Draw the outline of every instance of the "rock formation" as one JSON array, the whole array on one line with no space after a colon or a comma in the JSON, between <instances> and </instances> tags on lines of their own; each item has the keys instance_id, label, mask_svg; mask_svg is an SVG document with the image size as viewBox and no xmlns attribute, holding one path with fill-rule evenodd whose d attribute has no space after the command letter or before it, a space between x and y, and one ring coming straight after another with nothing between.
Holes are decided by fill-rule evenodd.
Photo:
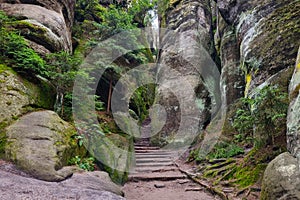
<instances>
[{"instance_id":1,"label":"rock formation","mask_svg":"<svg viewBox=\"0 0 300 200\"><path fill-rule=\"evenodd\" d=\"M209 11L209 1L194 1L182 1L170 2L166 10L164 22L166 26L161 28L167 28L161 34L161 40L158 73L157 78L160 85L158 89L159 93L158 102L165 107L167 115L166 123L161 133L163 136L175 134L180 129L183 134L181 137L188 136L187 132L190 132L192 137L194 133L205 126L210 119L211 110L217 103L218 99L215 95L219 93L218 83L219 73L217 68L212 60L211 55L215 53L212 47L214 42L210 40L212 34L211 25L211 15ZM214 81L208 88L208 80ZM186 117L190 117L188 120Z\"/></svg>"},{"instance_id":2,"label":"rock formation","mask_svg":"<svg viewBox=\"0 0 300 200\"><path fill-rule=\"evenodd\" d=\"M172 0L164 1L159 14L161 29L157 72L158 94L156 102L164 106L167 116L166 123L159 135L179 141L190 133L192 137L197 136L201 129L214 126L214 118L219 108L224 108L229 113L235 113L236 105L241 97L255 97L263 87L276 84L282 91L289 92L289 107L286 126L278 127L282 132L287 132L287 152L279 155L270 163L265 172L262 185L262 199L300 199L299 178L299 168L300 148L299 133L300 105L299 101L300 47L300 5L299 0L263 0L259 1L229 0ZM53 89L40 77L25 79L3 63L0 63L0 157L4 155L35 178L51 181L62 181L73 174L72 168L63 168L75 149L70 139L71 127L51 111L40 111L21 116L35 108L51 109L53 105ZM71 0L50 1L8 0L0 0L0 10L17 19L12 25L19 30L34 50L44 56L49 53L63 50L73 52L71 30L73 22L75 1ZM103 188L97 186L95 176L103 177L97 173L90 175L75 174L72 178L60 183L45 183L38 180L16 177L9 180L9 175L0 171L3 191L8 191L11 184L19 183L20 192L25 190L27 181L37 188L29 191L33 194L45 193L45 198L54 191L59 191L57 198L73 197L86 199L98 195L104 198L123 199L101 190L107 190L120 195L120 191L110 184ZM114 164L116 169L108 169L122 180L124 174L118 175L117 169L128 169L127 162L130 156L124 156L112 150L113 142L107 139L96 141L91 152L99 155L110 163L118 159L121 163ZM72 188L69 194L66 190L70 189L68 185L78 180L82 181L91 180L93 189L84 186L84 191L80 194L78 188ZM125 151L131 151L126 145L132 145L128 140L120 137L116 134L110 134L112 138L126 146ZM32 196L15 196L9 192L0 198L29 198ZM222 132L225 136L235 133L223 127ZM226 126L231 126L232 118L226 115ZM256 129L253 134L259 138L262 130ZM44 189L42 185L50 186L49 192ZM108 1L101 1L106 5L112 3ZM176 135L180 129L182 135ZM298 59L294 68L298 51ZM97 12L105 8L100 7ZM90 21L85 25L94 23Z\"/></svg>"},{"instance_id":3,"label":"rock formation","mask_svg":"<svg viewBox=\"0 0 300 200\"><path fill-rule=\"evenodd\" d=\"M41 111L35 112L23 116L15 123L8 127L6 132L7 144L5 148L6 158L17 164L17 166L34 177L42 180L51 181L61 181L72 175L72 168L68 167L64 167L67 163L69 159L76 155L80 155L80 151L76 151L77 142L71 140L71 137L74 133L74 128L64 121L60 119L58 115L52 111Z\"/></svg>"},{"instance_id":4,"label":"rock formation","mask_svg":"<svg viewBox=\"0 0 300 200\"><path fill-rule=\"evenodd\" d=\"M124 200L125 198L121 197L123 194L119 187L113 183L111 181L107 173L101 172L75 173L70 179L63 181L59 183L51 182L47 182L26 177L20 176L3 171L0 170L0 177L1 181L0 185L1 189L0 196L1 199L81 199L85 200L96 199Z\"/></svg>"},{"instance_id":5,"label":"rock formation","mask_svg":"<svg viewBox=\"0 0 300 200\"><path fill-rule=\"evenodd\" d=\"M287 138L288 152L281 154L277 157L270 163L265 171L263 180L262 191L261 199L300 199L300 172L299 165L300 167L299 140L299 121L300 117L299 114L300 110L299 103L299 76L300 54L300 50L299 48L297 60L293 76L290 83L289 87L289 91L290 103L289 110L287 118Z\"/></svg>"},{"instance_id":6,"label":"rock formation","mask_svg":"<svg viewBox=\"0 0 300 200\"><path fill-rule=\"evenodd\" d=\"M8 15L13 16L20 20L14 25L21 31L22 35L30 41L31 47L41 54L45 54L51 52L56 52L62 50L68 51L72 51L71 27L72 27L74 15L74 7L75 1L71 0L53 1L31 1L15 0L11 1L5 0L0 0L0 10L5 11Z\"/></svg>"}]
</instances>

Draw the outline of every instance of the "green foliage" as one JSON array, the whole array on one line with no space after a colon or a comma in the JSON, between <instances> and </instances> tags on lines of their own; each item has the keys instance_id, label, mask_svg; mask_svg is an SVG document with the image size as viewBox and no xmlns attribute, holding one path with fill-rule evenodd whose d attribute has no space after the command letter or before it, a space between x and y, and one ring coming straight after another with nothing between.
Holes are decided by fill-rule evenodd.
<instances>
[{"instance_id":1,"label":"green foliage","mask_svg":"<svg viewBox=\"0 0 300 200\"><path fill-rule=\"evenodd\" d=\"M46 74L48 78L55 87L57 95L55 106L55 110L60 116L66 120L71 120L72 112L72 92L73 86L75 79L79 74L81 77L85 77L86 81L90 81L89 77L87 72L79 69L80 63L81 65L82 60L76 56L64 51L55 53L49 54L47 57L47 72ZM98 103L96 108L100 108L99 107Z\"/></svg>"},{"instance_id":2,"label":"green foliage","mask_svg":"<svg viewBox=\"0 0 300 200\"><path fill-rule=\"evenodd\" d=\"M118 8L114 5L110 5L109 9L107 11L102 14L102 17L103 23L101 23L101 25L102 31L105 31L105 35L113 35L122 31L136 28L137 27L135 23L133 21L134 16L129 13L126 9L122 8Z\"/></svg>"},{"instance_id":3,"label":"green foliage","mask_svg":"<svg viewBox=\"0 0 300 200\"><path fill-rule=\"evenodd\" d=\"M89 171L94 171L95 169L95 159L93 157L81 158L80 156L76 156L74 157L69 160L69 164L71 165L75 165L84 170Z\"/></svg>"},{"instance_id":4,"label":"green foliage","mask_svg":"<svg viewBox=\"0 0 300 200\"><path fill-rule=\"evenodd\" d=\"M190 152L188 157L187 161L192 161L194 160L198 162L201 162L205 160L215 159L226 158L231 158L239 155L244 154L244 149L240 147L233 143L221 142L215 145L213 149L206 157L200 154L199 153L199 149L195 149Z\"/></svg>"},{"instance_id":5,"label":"green foliage","mask_svg":"<svg viewBox=\"0 0 300 200\"><path fill-rule=\"evenodd\" d=\"M0 26L1 24L0 33L0 57L5 63L10 65L18 71L22 71L28 73L43 75L46 73L45 62L34 50L30 48L24 38L21 36L19 32L11 28L10 24L14 23L14 19L8 17L2 12L0 12Z\"/></svg>"},{"instance_id":6,"label":"green foliage","mask_svg":"<svg viewBox=\"0 0 300 200\"><path fill-rule=\"evenodd\" d=\"M59 91L66 91L71 88L72 88L74 80L78 72L79 66L82 60L64 51L60 51L62 52L53 53L47 56L47 71L48 69L47 75L52 81L54 85L58 88Z\"/></svg>"},{"instance_id":7,"label":"green foliage","mask_svg":"<svg viewBox=\"0 0 300 200\"><path fill-rule=\"evenodd\" d=\"M259 131L266 139L269 144L271 139L273 145L275 138L281 131L284 124L284 119L286 116L288 105L288 98L287 93L279 89L278 86L267 86L262 89L252 98L242 98L241 100L243 104L242 108L238 109L235 116L233 120L233 127L241 134L243 134L244 138L252 136L254 126L258 132ZM263 144L266 141L256 141Z\"/></svg>"},{"instance_id":8,"label":"green foliage","mask_svg":"<svg viewBox=\"0 0 300 200\"><path fill-rule=\"evenodd\" d=\"M208 154L207 158L211 159L228 158L236 156L244 153L244 150L240 147L234 144L223 142L216 144L212 152Z\"/></svg>"},{"instance_id":9,"label":"green foliage","mask_svg":"<svg viewBox=\"0 0 300 200\"><path fill-rule=\"evenodd\" d=\"M149 113L149 109L152 104L153 104L155 97L156 85L154 84L150 84L139 87L138 90L137 88L131 97L130 102L130 108L136 113L139 118L140 122L142 122L145 120Z\"/></svg>"},{"instance_id":10,"label":"green foliage","mask_svg":"<svg viewBox=\"0 0 300 200\"><path fill-rule=\"evenodd\" d=\"M100 100L100 96L96 95L95 96L95 110L97 111L101 111L105 110L104 104L105 103Z\"/></svg>"},{"instance_id":11,"label":"green foliage","mask_svg":"<svg viewBox=\"0 0 300 200\"><path fill-rule=\"evenodd\" d=\"M254 100L249 98L241 98L242 105L236 112L233 122L233 126L241 135L242 133L243 138L249 135L252 135L254 122L254 117L252 114L251 109L254 102Z\"/></svg>"},{"instance_id":12,"label":"green foliage","mask_svg":"<svg viewBox=\"0 0 300 200\"><path fill-rule=\"evenodd\" d=\"M78 146L81 147L83 144L84 137L81 135L75 135L74 137L77 141Z\"/></svg>"}]
</instances>

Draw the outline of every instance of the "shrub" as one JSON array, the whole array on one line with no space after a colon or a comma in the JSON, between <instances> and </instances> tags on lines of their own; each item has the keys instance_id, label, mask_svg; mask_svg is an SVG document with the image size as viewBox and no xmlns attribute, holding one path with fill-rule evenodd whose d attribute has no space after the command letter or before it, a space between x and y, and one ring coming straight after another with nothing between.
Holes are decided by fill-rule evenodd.
<instances>
[{"instance_id":1,"label":"shrub","mask_svg":"<svg viewBox=\"0 0 300 200\"><path fill-rule=\"evenodd\" d=\"M223 142L216 144L212 152L208 154L208 158L211 159L228 158L236 156L244 153L244 150L240 147L234 144Z\"/></svg>"},{"instance_id":2,"label":"shrub","mask_svg":"<svg viewBox=\"0 0 300 200\"><path fill-rule=\"evenodd\" d=\"M1 24L0 33L0 58L5 62L11 66L19 71L23 71L23 72L41 75L43 76L46 73L45 62L34 50L30 48L25 40L18 31L10 27L10 24L14 22L14 19L8 17L2 12L0 12L0 26Z\"/></svg>"},{"instance_id":3,"label":"shrub","mask_svg":"<svg viewBox=\"0 0 300 200\"><path fill-rule=\"evenodd\" d=\"M92 157L82 158L78 156L76 156L74 157L69 160L69 164L71 165L75 165L74 164L80 168L85 170L88 171L94 171L95 169L95 159Z\"/></svg>"},{"instance_id":4,"label":"shrub","mask_svg":"<svg viewBox=\"0 0 300 200\"><path fill-rule=\"evenodd\" d=\"M286 116L288 105L288 97L287 93L279 89L279 87L275 85L276 86L267 86L260 90L256 95L251 98L242 98L241 100L243 104L241 108L237 110L236 114L233 120L233 126L239 133L244 134L245 138L250 134L253 134L254 127L264 139L259 139L258 143L269 143L274 144L275 137L281 132L281 127L284 127L284 120L283 120ZM257 137L253 139L258 139Z\"/></svg>"}]
</instances>

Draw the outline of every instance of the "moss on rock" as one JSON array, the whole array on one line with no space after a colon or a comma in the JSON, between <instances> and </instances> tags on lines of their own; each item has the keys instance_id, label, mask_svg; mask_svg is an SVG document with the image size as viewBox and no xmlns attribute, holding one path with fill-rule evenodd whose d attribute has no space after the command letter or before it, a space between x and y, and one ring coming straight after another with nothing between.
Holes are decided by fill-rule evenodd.
<instances>
[{"instance_id":1,"label":"moss on rock","mask_svg":"<svg viewBox=\"0 0 300 200\"><path fill-rule=\"evenodd\" d=\"M298 17L300 14L300 5L298 0L294 0L281 6L276 9L270 14L261 20L260 19L258 28L257 32L260 33L254 37L253 36L253 41L250 42L249 47L251 51L248 57L255 57L259 59L261 63L258 70L256 74L253 78L253 82L251 85L255 84L256 85L261 84L265 80L271 76L275 74L281 70L289 67L294 66L295 60L300 43L299 39L300 31L300 18Z\"/></svg>"}]
</instances>

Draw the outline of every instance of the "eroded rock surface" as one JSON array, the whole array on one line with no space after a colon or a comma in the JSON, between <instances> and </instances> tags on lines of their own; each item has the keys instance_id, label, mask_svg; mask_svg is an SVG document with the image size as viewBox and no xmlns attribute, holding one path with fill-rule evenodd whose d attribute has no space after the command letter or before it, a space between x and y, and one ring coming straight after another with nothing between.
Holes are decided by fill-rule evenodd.
<instances>
[{"instance_id":1,"label":"eroded rock surface","mask_svg":"<svg viewBox=\"0 0 300 200\"><path fill-rule=\"evenodd\" d=\"M300 96L299 92L300 84L300 47L299 50L296 64L293 76L291 80L289 88L289 92L290 102L288 115L287 120L287 133L288 145L288 149L291 154L299 159L300 159L300 147L299 143L300 129Z\"/></svg>"},{"instance_id":2,"label":"eroded rock surface","mask_svg":"<svg viewBox=\"0 0 300 200\"><path fill-rule=\"evenodd\" d=\"M24 78L19 75L10 68L4 65L0 65L0 102L0 130L12 121L28 111L32 107L36 107L47 108L49 109L53 107L55 94L54 89L46 82L42 80L35 80L36 83L31 82Z\"/></svg>"},{"instance_id":3,"label":"eroded rock surface","mask_svg":"<svg viewBox=\"0 0 300 200\"><path fill-rule=\"evenodd\" d=\"M175 134L180 129L182 134L181 139L188 136L187 132L197 132L194 124L199 124L201 129L210 118L210 110L212 106L212 102L217 100L213 96L217 93L218 87L219 71L213 62L211 57L214 52L211 48L213 45L211 38L211 17L207 0L202 2L190 0L184 1L170 2L169 8L166 12L165 22L167 30L163 33L160 53L158 74L157 78L160 85L158 89L159 95L158 102L166 108L167 119L161 135ZM208 84L209 80L213 81Z\"/></svg>"},{"instance_id":4,"label":"eroded rock surface","mask_svg":"<svg viewBox=\"0 0 300 200\"><path fill-rule=\"evenodd\" d=\"M19 21L15 25L21 32L30 42L32 47L38 52L42 54L63 50L68 51L72 51L71 29L73 21L74 15L74 9L75 1L71 0L51 1L38 1L8 0L0 0L0 10L5 11L8 15L16 17Z\"/></svg>"},{"instance_id":5,"label":"eroded rock surface","mask_svg":"<svg viewBox=\"0 0 300 200\"><path fill-rule=\"evenodd\" d=\"M296 199L300 199L300 177L299 160L294 157L290 154L286 152L278 156L272 161L269 164L265 171L263 180L261 198L263 200L276 199L287 200Z\"/></svg>"},{"instance_id":6,"label":"eroded rock surface","mask_svg":"<svg viewBox=\"0 0 300 200\"><path fill-rule=\"evenodd\" d=\"M5 148L6 157L15 163L20 168L34 177L42 180L51 181L61 181L72 175L74 168L72 167L64 167L70 158L78 154L76 151L76 143L70 139L74 132L74 128L64 121L53 111L40 111L38 112L34 112L23 116L16 122L7 128L6 134L7 140Z\"/></svg>"},{"instance_id":7,"label":"eroded rock surface","mask_svg":"<svg viewBox=\"0 0 300 200\"><path fill-rule=\"evenodd\" d=\"M47 182L26 177L20 176L3 171L0 170L0 198L4 200L15 199L31 199L35 200L46 199L60 200L71 199L94 200L98 199L113 200L122 200L126 198L121 197L123 194L119 187L113 183L111 181L107 173L103 172L89 172L75 173L72 177L67 180L58 183L54 182Z\"/></svg>"},{"instance_id":8,"label":"eroded rock surface","mask_svg":"<svg viewBox=\"0 0 300 200\"><path fill-rule=\"evenodd\" d=\"M235 1L229 0L224 1L218 1L217 4L221 14L229 26L233 26L237 37L237 41L240 51L240 65L242 69L248 77L246 81L246 92L250 92L269 78L282 70L293 66L295 61L299 44L299 28L300 24L299 11L300 3L296 0L291 1L287 0L281 1L273 1L269 0L257 1L245 1L239 0Z\"/></svg>"}]
</instances>

